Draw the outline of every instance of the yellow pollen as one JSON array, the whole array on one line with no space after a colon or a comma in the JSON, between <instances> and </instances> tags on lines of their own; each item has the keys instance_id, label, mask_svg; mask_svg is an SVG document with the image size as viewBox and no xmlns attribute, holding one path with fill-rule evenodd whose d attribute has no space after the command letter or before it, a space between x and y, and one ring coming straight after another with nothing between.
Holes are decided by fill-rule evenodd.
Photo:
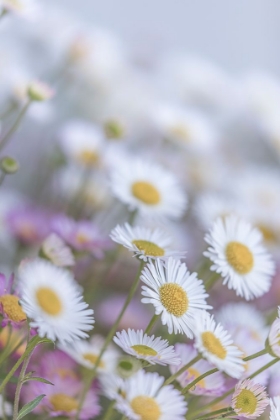
<instances>
[{"instance_id":1,"label":"yellow pollen","mask_svg":"<svg viewBox=\"0 0 280 420\"><path fill-rule=\"evenodd\" d=\"M203 345L207 351L213 354L219 358L221 359L225 359L227 354L226 350L219 339L210 331L207 331L202 333L202 339Z\"/></svg>"},{"instance_id":2,"label":"yellow pollen","mask_svg":"<svg viewBox=\"0 0 280 420\"><path fill-rule=\"evenodd\" d=\"M254 258L252 253L248 247L240 242L233 241L229 242L226 248L226 257L228 262L232 267L238 274L246 274L250 272L253 267L254 263Z\"/></svg>"},{"instance_id":3,"label":"yellow pollen","mask_svg":"<svg viewBox=\"0 0 280 420\"><path fill-rule=\"evenodd\" d=\"M93 151L89 150L83 150L83 151L79 153L78 158L79 161L83 164L87 166L94 166L98 163L99 159L99 157L97 153Z\"/></svg>"},{"instance_id":4,"label":"yellow pollen","mask_svg":"<svg viewBox=\"0 0 280 420\"><path fill-rule=\"evenodd\" d=\"M160 193L159 192L153 185L148 182L144 181L138 181L133 184L131 190L132 188L132 194L139 200L149 205L155 205L159 203L161 199Z\"/></svg>"},{"instance_id":5,"label":"yellow pollen","mask_svg":"<svg viewBox=\"0 0 280 420\"><path fill-rule=\"evenodd\" d=\"M37 301L39 305L43 311L50 315L58 315L62 310L62 304L60 299L56 293L51 289L46 287L42 287L37 290L36 295Z\"/></svg>"},{"instance_id":6,"label":"yellow pollen","mask_svg":"<svg viewBox=\"0 0 280 420\"><path fill-rule=\"evenodd\" d=\"M131 402L131 406L134 412L139 415L141 420L159 420L161 413L160 409L157 403L154 398L149 397L145 396L136 396Z\"/></svg>"},{"instance_id":7,"label":"yellow pollen","mask_svg":"<svg viewBox=\"0 0 280 420\"><path fill-rule=\"evenodd\" d=\"M62 393L58 393L50 396L50 401L53 406L55 411L62 411L67 412L67 413L77 409L78 407L78 401L74 398Z\"/></svg>"},{"instance_id":8,"label":"yellow pollen","mask_svg":"<svg viewBox=\"0 0 280 420\"><path fill-rule=\"evenodd\" d=\"M199 371L192 367L191 367L187 369L188 377L190 377L192 381L198 378L201 374ZM205 388L205 381L206 380L202 379L195 385L200 387L202 388Z\"/></svg>"},{"instance_id":9,"label":"yellow pollen","mask_svg":"<svg viewBox=\"0 0 280 420\"><path fill-rule=\"evenodd\" d=\"M173 283L167 283L162 285L159 290L160 300L162 304L168 312L177 317L184 315L188 308L189 303L187 295L184 289L180 285Z\"/></svg>"},{"instance_id":10,"label":"yellow pollen","mask_svg":"<svg viewBox=\"0 0 280 420\"><path fill-rule=\"evenodd\" d=\"M236 409L240 410L239 413L245 414L249 414L251 415L255 413L257 406L258 403L257 398L252 391L244 389L242 389L240 393L236 398L236 400L234 404L234 409Z\"/></svg>"},{"instance_id":11,"label":"yellow pollen","mask_svg":"<svg viewBox=\"0 0 280 420\"><path fill-rule=\"evenodd\" d=\"M16 322L20 322L26 320L26 315L19 304L19 299L18 297L14 295L6 294L7 295L2 295L0 298L0 304L1 304L3 308L3 312L7 315L10 320Z\"/></svg>"},{"instance_id":12,"label":"yellow pollen","mask_svg":"<svg viewBox=\"0 0 280 420\"><path fill-rule=\"evenodd\" d=\"M85 353L84 355L83 353L83 358L87 361L91 363L92 365L96 365L95 364L98 358L98 355L91 353ZM99 363L98 367L100 368L104 368L105 366L103 361L101 360Z\"/></svg>"},{"instance_id":13,"label":"yellow pollen","mask_svg":"<svg viewBox=\"0 0 280 420\"><path fill-rule=\"evenodd\" d=\"M89 242L89 238L83 233L82 234L81 232L77 234L76 237L77 242L81 245L86 244Z\"/></svg>"},{"instance_id":14,"label":"yellow pollen","mask_svg":"<svg viewBox=\"0 0 280 420\"><path fill-rule=\"evenodd\" d=\"M135 240L131 242L141 251L146 255L147 255L155 257L164 256L165 252L163 248L160 247L152 242L144 240Z\"/></svg>"},{"instance_id":15,"label":"yellow pollen","mask_svg":"<svg viewBox=\"0 0 280 420\"><path fill-rule=\"evenodd\" d=\"M148 346L144 345L134 345L130 347L140 355L147 356L156 356L158 353L152 348Z\"/></svg>"}]
</instances>

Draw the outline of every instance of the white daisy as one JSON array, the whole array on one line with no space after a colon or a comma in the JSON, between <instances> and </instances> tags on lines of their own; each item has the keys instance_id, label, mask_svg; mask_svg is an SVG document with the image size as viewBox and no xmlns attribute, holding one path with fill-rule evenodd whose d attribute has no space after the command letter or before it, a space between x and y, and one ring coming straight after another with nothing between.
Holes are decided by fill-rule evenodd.
<instances>
[{"instance_id":1,"label":"white daisy","mask_svg":"<svg viewBox=\"0 0 280 420\"><path fill-rule=\"evenodd\" d=\"M276 318L276 319L272 324L269 332L267 345L268 343L270 350L270 351L273 355L279 358L280 358L280 318Z\"/></svg>"},{"instance_id":2,"label":"white daisy","mask_svg":"<svg viewBox=\"0 0 280 420\"><path fill-rule=\"evenodd\" d=\"M142 270L141 280L148 286L142 286L143 303L152 303L155 308L155 312L157 315L161 314L161 318L163 325L167 324L169 333L185 333L189 338L193 338L193 323L194 319L202 310L212 308L205 303L208 296L205 291L202 281L197 279L197 273L190 274L185 264L170 257L166 261L156 260L154 264L150 263Z\"/></svg>"},{"instance_id":3,"label":"white daisy","mask_svg":"<svg viewBox=\"0 0 280 420\"><path fill-rule=\"evenodd\" d=\"M195 342L194 345L199 352L202 353L203 357L216 366L220 370L235 378L240 378L244 370L244 362L242 359L242 352L235 346L229 334L223 328L220 324L216 324L213 317L205 311L196 317L194 329Z\"/></svg>"},{"instance_id":4,"label":"white daisy","mask_svg":"<svg viewBox=\"0 0 280 420\"><path fill-rule=\"evenodd\" d=\"M64 344L59 348L66 353L71 357L78 363L90 369L94 367L103 346L104 342L104 338L99 335L94 335L89 341L85 340L78 340L72 343L68 344ZM119 353L114 346L108 346L106 350L103 354L100 362L98 368L98 372L110 372L112 373L115 369L118 361Z\"/></svg>"},{"instance_id":5,"label":"white daisy","mask_svg":"<svg viewBox=\"0 0 280 420\"><path fill-rule=\"evenodd\" d=\"M144 227L133 227L126 223L123 226L117 225L112 231L110 236L112 240L122 245L131 251L137 256L145 261L145 262L151 259L165 258L171 256L175 256L179 258L185 255L182 253L171 250L171 240L169 236L165 234L160 228L152 230Z\"/></svg>"},{"instance_id":6,"label":"white daisy","mask_svg":"<svg viewBox=\"0 0 280 420\"><path fill-rule=\"evenodd\" d=\"M177 218L181 217L186 209L187 201L186 195L181 188L176 178L173 174L159 166L150 162L147 162L142 159L130 157L124 160L118 167L113 170L111 177L111 186L113 194L121 201L128 205L131 210L138 210L141 215L145 216L164 217Z\"/></svg>"},{"instance_id":7,"label":"white daisy","mask_svg":"<svg viewBox=\"0 0 280 420\"><path fill-rule=\"evenodd\" d=\"M231 406L237 415L243 417L250 419L254 419L262 414L269 403L268 397L264 387L257 383L255 383L251 380L248 379L238 383L235 387L235 391L232 397L232 402Z\"/></svg>"},{"instance_id":8,"label":"white daisy","mask_svg":"<svg viewBox=\"0 0 280 420\"><path fill-rule=\"evenodd\" d=\"M12 404L11 404L8 402L3 402L3 397L1 393L0 396L0 418L2 418L11 417L13 414Z\"/></svg>"},{"instance_id":9,"label":"white daisy","mask_svg":"<svg viewBox=\"0 0 280 420\"><path fill-rule=\"evenodd\" d=\"M51 261L54 265L62 267L73 266L75 262L73 254L71 250L64 242L59 236L52 232L42 243L41 251L44 256Z\"/></svg>"},{"instance_id":10,"label":"white daisy","mask_svg":"<svg viewBox=\"0 0 280 420\"><path fill-rule=\"evenodd\" d=\"M59 142L63 152L71 160L81 165L85 166L94 167L99 164L104 150L104 135L102 130L98 126L82 121L75 121L68 122L61 130L59 134Z\"/></svg>"},{"instance_id":11,"label":"white daisy","mask_svg":"<svg viewBox=\"0 0 280 420\"><path fill-rule=\"evenodd\" d=\"M259 230L251 227L249 223L234 216L229 216L224 220L220 218L214 224L209 234L206 235L205 240L210 246L204 254L214 263L210 269L220 274L224 279L223 284L228 284L229 289L234 289L237 295L241 296L248 300L261 296L269 290L274 272L275 272L275 266L270 256L261 244L262 236Z\"/></svg>"},{"instance_id":12,"label":"white daisy","mask_svg":"<svg viewBox=\"0 0 280 420\"><path fill-rule=\"evenodd\" d=\"M84 331L92 330L94 321L92 309L87 309L88 305L82 299L81 288L75 281L72 275L68 271L53 265L49 262L38 258L32 261L23 262L19 269L19 275L20 303L26 315L33 321L29 323L33 328L37 328L39 336L46 336L53 341L57 339L63 342L70 342L80 338L84 338L89 335Z\"/></svg>"},{"instance_id":13,"label":"white daisy","mask_svg":"<svg viewBox=\"0 0 280 420\"><path fill-rule=\"evenodd\" d=\"M125 381L124 390L125 399L117 400L116 409L122 413L131 420L171 420L184 420L187 409L187 405L182 394L171 385L163 387L164 377L159 376L158 373L146 373L142 370L135 375Z\"/></svg>"},{"instance_id":14,"label":"white daisy","mask_svg":"<svg viewBox=\"0 0 280 420\"><path fill-rule=\"evenodd\" d=\"M149 336L142 331L144 330L136 330L128 329L128 333L124 330L121 332L117 332L114 338L114 342L124 350L127 353L136 357L139 359L145 360L152 364L156 364L165 365L173 364L177 365L180 364L180 358L175 354L174 347L169 345L168 341L160 338L153 335Z\"/></svg>"},{"instance_id":15,"label":"white daisy","mask_svg":"<svg viewBox=\"0 0 280 420\"><path fill-rule=\"evenodd\" d=\"M217 396L221 395L224 391L224 378L221 372L217 372L213 374L206 377L198 382L193 388L189 390L190 393L196 395ZM180 384L184 389L187 385L209 370L213 369L213 365L205 360L200 360L195 363L179 376L178 375L177 380ZM193 347L193 346L181 343L177 343L175 346L175 351L177 355L181 358L181 364L177 366L170 366L170 370L172 375L179 371L182 367L189 363L193 358L197 356L197 351Z\"/></svg>"},{"instance_id":16,"label":"white daisy","mask_svg":"<svg viewBox=\"0 0 280 420\"><path fill-rule=\"evenodd\" d=\"M270 400L270 409L271 407L270 415L269 419L272 420L280 420L280 396L278 396L271 399Z\"/></svg>"},{"instance_id":17,"label":"white daisy","mask_svg":"<svg viewBox=\"0 0 280 420\"><path fill-rule=\"evenodd\" d=\"M99 375L99 380L101 387L102 392L108 399L113 400L117 400L124 397L124 383L125 385L124 379L123 379L119 376L113 373L103 373Z\"/></svg>"}]
</instances>

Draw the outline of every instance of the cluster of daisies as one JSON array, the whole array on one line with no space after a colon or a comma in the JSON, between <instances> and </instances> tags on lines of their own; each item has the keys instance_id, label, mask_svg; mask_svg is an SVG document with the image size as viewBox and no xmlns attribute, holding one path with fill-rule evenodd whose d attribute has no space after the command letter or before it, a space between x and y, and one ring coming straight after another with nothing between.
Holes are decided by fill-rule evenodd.
<instances>
[{"instance_id":1,"label":"cluster of daisies","mask_svg":"<svg viewBox=\"0 0 280 420\"><path fill-rule=\"evenodd\" d=\"M62 10L41 5L35 0L0 0L0 56L5 57L0 70L0 418L7 420L59 418L77 420L199 420L236 418L280 420L280 291L279 280L280 220L279 160L280 156L280 82L272 76L256 73L234 78L211 63L186 55L158 56L144 68L112 33L85 24Z\"/></svg>"}]
</instances>

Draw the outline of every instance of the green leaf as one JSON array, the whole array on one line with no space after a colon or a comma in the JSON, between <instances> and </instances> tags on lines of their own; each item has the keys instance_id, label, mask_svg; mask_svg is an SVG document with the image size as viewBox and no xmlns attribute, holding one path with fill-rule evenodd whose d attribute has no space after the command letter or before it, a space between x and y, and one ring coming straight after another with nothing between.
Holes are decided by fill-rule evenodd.
<instances>
[{"instance_id":1,"label":"green leaf","mask_svg":"<svg viewBox=\"0 0 280 420\"><path fill-rule=\"evenodd\" d=\"M45 394L43 394L37 397L33 400L23 406L19 412L17 419L18 420L22 418L31 412L41 401L45 396Z\"/></svg>"},{"instance_id":2,"label":"green leaf","mask_svg":"<svg viewBox=\"0 0 280 420\"><path fill-rule=\"evenodd\" d=\"M55 385L49 381L45 379L40 377L36 377L28 376L23 379L23 383L28 381L32 381L31 380L40 382L51 385Z\"/></svg>"}]
</instances>

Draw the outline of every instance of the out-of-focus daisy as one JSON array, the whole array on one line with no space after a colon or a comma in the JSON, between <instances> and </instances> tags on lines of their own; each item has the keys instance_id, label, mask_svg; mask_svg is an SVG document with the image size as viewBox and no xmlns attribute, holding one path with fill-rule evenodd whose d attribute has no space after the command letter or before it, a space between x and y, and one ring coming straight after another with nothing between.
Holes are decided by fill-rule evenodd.
<instances>
[{"instance_id":1,"label":"out-of-focus daisy","mask_svg":"<svg viewBox=\"0 0 280 420\"><path fill-rule=\"evenodd\" d=\"M12 408L12 404L8 403L10 402L3 401L3 397L1 393L0 395L0 418L4 418L8 416L8 417L12 417L13 412Z\"/></svg>"},{"instance_id":2,"label":"out-of-focus daisy","mask_svg":"<svg viewBox=\"0 0 280 420\"><path fill-rule=\"evenodd\" d=\"M150 303L154 305L156 314L161 314L161 318L163 325L167 325L169 333L184 333L191 338L193 337L193 322L200 312L205 309L211 308L206 302L207 295L204 288L202 281L197 279L197 273L190 274L185 264L170 257L166 261L156 260L154 264L150 263L142 270L141 280L147 285L142 287L143 303Z\"/></svg>"},{"instance_id":3,"label":"out-of-focus daisy","mask_svg":"<svg viewBox=\"0 0 280 420\"><path fill-rule=\"evenodd\" d=\"M223 328L220 324L216 324L213 317L205 311L203 313L196 317L194 329L193 330L195 338L195 342L194 344L196 348L203 356L206 359L220 370L235 378L240 378L244 370L244 366L245 364L242 359L243 354L234 344L229 334Z\"/></svg>"},{"instance_id":4,"label":"out-of-focus daisy","mask_svg":"<svg viewBox=\"0 0 280 420\"><path fill-rule=\"evenodd\" d=\"M270 409L271 407L270 415L269 419L272 420L280 420L280 396L278 396L271 399L270 400Z\"/></svg>"},{"instance_id":5,"label":"out-of-focus daisy","mask_svg":"<svg viewBox=\"0 0 280 420\"><path fill-rule=\"evenodd\" d=\"M112 240L122 245L134 253L136 256L145 261L152 259L165 258L171 256L181 257L185 254L171 250L171 240L169 236L164 233L161 229L156 229L152 230L144 227L133 227L126 223L123 226L117 225L112 231L110 236Z\"/></svg>"},{"instance_id":6,"label":"out-of-focus daisy","mask_svg":"<svg viewBox=\"0 0 280 420\"><path fill-rule=\"evenodd\" d=\"M63 240L59 236L52 232L43 242L41 248L41 252L43 256L50 260L54 265L62 267L73 266L75 263L73 254L70 248L66 246Z\"/></svg>"},{"instance_id":7,"label":"out-of-focus daisy","mask_svg":"<svg viewBox=\"0 0 280 420\"><path fill-rule=\"evenodd\" d=\"M186 208L187 202L186 195L181 188L176 178L173 174L157 165L147 162L142 159L131 158L125 161L112 171L111 180L111 186L113 194L121 201L128 205L131 210L138 210L141 215L145 216L178 218L182 216Z\"/></svg>"},{"instance_id":8,"label":"out-of-focus daisy","mask_svg":"<svg viewBox=\"0 0 280 420\"><path fill-rule=\"evenodd\" d=\"M22 393L23 400L27 403L40 395L44 394L45 396L39 405L35 408L34 413L43 415L47 412L50 417L56 417L61 416L73 419L76 414L78 409L82 391L82 383L76 380L72 380L68 377L62 379L59 375L52 378L54 385L52 386L41 382L29 381L28 385L25 387ZM90 389L87 394L80 413L79 415L79 419L84 420L88 420L93 418L99 414L100 408L96 392L92 389Z\"/></svg>"},{"instance_id":9,"label":"out-of-focus daisy","mask_svg":"<svg viewBox=\"0 0 280 420\"><path fill-rule=\"evenodd\" d=\"M32 320L30 324L33 328L37 328L39 336L46 336L53 341L57 339L63 342L70 342L76 339L88 337L87 331L92 330L94 321L92 309L87 309L88 305L83 300L80 288L72 276L67 270L54 266L50 262L40 259L34 259L36 260L23 262L19 269L19 286L21 298L20 302L23 310L30 319Z\"/></svg>"},{"instance_id":10,"label":"out-of-focus daisy","mask_svg":"<svg viewBox=\"0 0 280 420\"><path fill-rule=\"evenodd\" d=\"M217 135L212 124L204 114L196 110L183 108L176 106L165 105L158 108L155 116L156 124L163 137L176 143L184 147L196 150L202 149L203 150L207 149L213 151L214 143L216 140Z\"/></svg>"},{"instance_id":11,"label":"out-of-focus daisy","mask_svg":"<svg viewBox=\"0 0 280 420\"><path fill-rule=\"evenodd\" d=\"M124 397L124 379L123 379L117 375L112 373L102 373L99 378L100 383L102 392L108 399L115 400L119 399L121 396Z\"/></svg>"},{"instance_id":12,"label":"out-of-focus daisy","mask_svg":"<svg viewBox=\"0 0 280 420\"><path fill-rule=\"evenodd\" d=\"M104 338L98 335L94 335L89 341L85 340L78 340L72 343L68 344L64 344L60 346L60 349L66 353L80 364L90 369L94 367L97 360L100 352L104 343ZM116 366L119 354L116 348L112 346L109 346L104 353L98 367L98 372L113 372Z\"/></svg>"},{"instance_id":13,"label":"out-of-focus daisy","mask_svg":"<svg viewBox=\"0 0 280 420\"><path fill-rule=\"evenodd\" d=\"M91 167L97 167L101 162L101 158L104 151L104 136L102 130L97 126L84 121L70 121L61 129L58 136L59 138L59 143L64 154L72 161L80 165Z\"/></svg>"},{"instance_id":14,"label":"out-of-focus daisy","mask_svg":"<svg viewBox=\"0 0 280 420\"><path fill-rule=\"evenodd\" d=\"M266 407L270 403L265 389L261 384L255 383L251 380L248 379L238 383L235 387L235 391L232 398L232 402L231 406L237 415L240 416L251 419L254 419L262 414Z\"/></svg>"},{"instance_id":15,"label":"out-of-focus daisy","mask_svg":"<svg viewBox=\"0 0 280 420\"><path fill-rule=\"evenodd\" d=\"M121 332L117 332L114 338L114 342L119 346L127 353L136 357L139 359L145 360L152 364L169 365L169 364L176 365L180 364L180 358L176 355L174 351L174 347L169 345L168 341L160 338L153 335L149 336L142 331L144 330L136 330L128 329L128 333L124 330Z\"/></svg>"},{"instance_id":16,"label":"out-of-focus daisy","mask_svg":"<svg viewBox=\"0 0 280 420\"><path fill-rule=\"evenodd\" d=\"M35 1L33 0L0 0L0 8L3 8L4 11L15 13L19 15L27 15L27 16L34 13L37 9L37 5Z\"/></svg>"},{"instance_id":17,"label":"out-of-focus daisy","mask_svg":"<svg viewBox=\"0 0 280 420\"><path fill-rule=\"evenodd\" d=\"M142 365L141 361L134 357L130 356L121 356L123 357L119 357L118 362L116 368L116 372L121 378L126 379L130 378L132 376L141 369L142 369Z\"/></svg>"},{"instance_id":18,"label":"out-of-focus daisy","mask_svg":"<svg viewBox=\"0 0 280 420\"><path fill-rule=\"evenodd\" d=\"M2 326L6 326L9 322L10 323L17 325L21 324L22 322L26 321L27 317L25 313L19 303L19 298L17 294L12 290L13 288L14 276L12 275L8 280L4 275L0 273L0 312L3 317L1 324Z\"/></svg>"},{"instance_id":19,"label":"out-of-focus daisy","mask_svg":"<svg viewBox=\"0 0 280 420\"><path fill-rule=\"evenodd\" d=\"M262 238L261 232L257 229L252 227L249 223L234 216L229 216L224 220L220 218L214 224L212 228L205 238L206 241L210 246L204 254L214 263L210 269L220 274L224 279L223 284L228 284L229 289L234 289L237 295L241 296L248 300L261 296L269 290L274 272L275 272L275 266L270 256L261 244Z\"/></svg>"},{"instance_id":20,"label":"out-of-focus daisy","mask_svg":"<svg viewBox=\"0 0 280 420\"><path fill-rule=\"evenodd\" d=\"M224 391L224 377L219 371L213 374L206 377L197 383L193 388L189 390L190 393L196 395L217 396L221 395ZM212 365L205 360L201 360L196 362L177 378L177 380L184 389L189 383L190 383L209 370L213 369L213 365ZM180 370L184 366L192 360L197 354L196 350L190 345L179 343L175 345L175 351L177 355L181 358L181 364L177 366L170 366L170 370L173 375Z\"/></svg>"},{"instance_id":21,"label":"out-of-focus daisy","mask_svg":"<svg viewBox=\"0 0 280 420\"><path fill-rule=\"evenodd\" d=\"M163 387L164 377L159 376L158 373L146 373L142 370L135 375L125 381L124 390L124 398L121 400L117 400L116 406L117 410L121 412L127 417L132 420L166 420L171 418L174 420L184 420L187 409L187 405L182 394L170 385Z\"/></svg>"},{"instance_id":22,"label":"out-of-focus daisy","mask_svg":"<svg viewBox=\"0 0 280 420\"><path fill-rule=\"evenodd\" d=\"M278 317L272 324L269 332L267 345L268 343L271 353L276 356L280 358L280 317ZM279 316L279 310L280 312L279 306L278 311Z\"/></svg>"}]
</instances>

